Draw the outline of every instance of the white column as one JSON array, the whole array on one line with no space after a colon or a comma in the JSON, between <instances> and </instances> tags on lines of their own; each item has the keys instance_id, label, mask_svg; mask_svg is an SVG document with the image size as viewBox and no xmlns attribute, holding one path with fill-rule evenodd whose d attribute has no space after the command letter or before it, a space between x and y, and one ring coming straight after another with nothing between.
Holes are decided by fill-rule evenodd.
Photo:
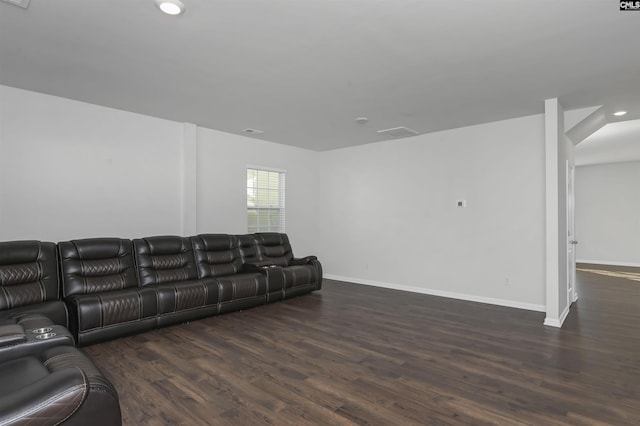
<instances>
[{"instance_id":1,"label":"white column","mask_svg":"<svg viewBox=\"0 0 640 426\"><path fill-rule=\"evenodd\" d=\"M546 222L546 317L543 324L560 328L568 312L568 308L566 292L566 258L567 254L566 249L567 240L566 231L566 181L564 173L566 158L566 138L564 134L564 111L557 98L545 100L545 148L546 204L545 212Z\"/></svg>"}]
</instances>

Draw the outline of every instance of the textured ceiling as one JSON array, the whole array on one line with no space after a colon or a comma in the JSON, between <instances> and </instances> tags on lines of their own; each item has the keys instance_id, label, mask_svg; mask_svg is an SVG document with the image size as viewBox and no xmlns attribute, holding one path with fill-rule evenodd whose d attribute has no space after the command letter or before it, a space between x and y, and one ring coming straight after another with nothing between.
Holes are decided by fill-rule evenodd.
<instances>
[{"instance_id":1,"label":"textured ceiling","mask_svg":"<svg viewBox=\"0 0 640 426\"><path fill-rule=\"evenodd\" d=\"M503 0L466 1L406 0L183 0L188 10L176 18L161 14L153 0L32 0L27 10L0 1L0 84L41 92L239 134L247 127L265 131L252 137L321 151L383 140L376 130L405 126L424 133L543 112L544 99L558 97L566 109L598 105L625 108L640 98L640 57L636 47L640 34L640 13L618 11L618 2L607 0L560 1L554 0L523 1ZM367 124L356 124L355 117L368 116Z\"/></svg>"}]
</instances>

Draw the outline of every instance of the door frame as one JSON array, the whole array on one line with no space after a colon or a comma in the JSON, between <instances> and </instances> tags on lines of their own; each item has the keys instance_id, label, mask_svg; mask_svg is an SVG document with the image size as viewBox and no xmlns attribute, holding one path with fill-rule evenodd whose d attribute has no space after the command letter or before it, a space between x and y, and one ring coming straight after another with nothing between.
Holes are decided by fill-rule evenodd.
<instances>
[{"instance_id":1,"label":"door frame","mask_svg":"<svg viewBox=\"0 0 640 426\"><path fill-rule=\"evenodd\" d=\"M576 286L576 247L577 243L575 231L575 167L566 159L566 173L567 191L566 195L567 199L566 206L567 242L567 275L568 297L569 303L571 304L577 301L578 297Z\"/></svg>"}]
</instances>

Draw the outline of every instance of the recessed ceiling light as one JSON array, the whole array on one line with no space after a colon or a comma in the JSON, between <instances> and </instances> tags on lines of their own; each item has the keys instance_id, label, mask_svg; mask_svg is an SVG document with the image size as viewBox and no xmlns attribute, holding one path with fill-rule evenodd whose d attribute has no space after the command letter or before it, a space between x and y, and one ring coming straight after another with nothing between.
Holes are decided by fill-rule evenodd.
<instances>
[{"instance_id":1,"label":"recessed ceiling light","mask_svg":"<svg viewBox=\"0 0 640 426\"><path fill-rule=\"evenodd\" d=\"M613 113L614 116L623 116L628 113L627 112L627 111L618 111Z\"/></svg>"},{"instance_id":2,"label":"recessed ceiling light","mask_svg":"<svg viewBox=\"0 0 640 426\"><path fill-rule=\"evenodd\" d=\"M185 9L184 4L179 0L155 0L156 5L158 6L161 11L167 14L172 15L178 15L183 13Z\"/></svg>"},{"instance_id":3,"label":"recessed ceiling light","mask_svg":"<svg viewBox=\"0 0 640 426\"><path fill-rule=\"evenodd\" d=\"M368 122L370 120L366 117L362 116L363 117L357 117L355 120L356 122L360 124L364 124Z\"/></svg>"}]
</instances>

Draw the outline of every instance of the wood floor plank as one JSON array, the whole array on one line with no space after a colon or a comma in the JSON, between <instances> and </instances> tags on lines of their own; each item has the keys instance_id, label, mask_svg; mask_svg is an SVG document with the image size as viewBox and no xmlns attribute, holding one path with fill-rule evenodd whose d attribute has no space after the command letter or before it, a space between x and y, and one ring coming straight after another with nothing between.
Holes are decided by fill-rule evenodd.
<instances>
[{"instance_id":1,"label":"wood floor plank","mask_svg":"<svg viewBox=\"0 0 640 426\"><path fill-rule=\"evenodd\" d=\"M323 290L303 297L161 329L83 348L115 385L120 395L124 425L465 425L472 424L547 425L640 425L640 269L581 265L577 273L580 299L574 304L562 330L543 326L544 314L534 312L326 280Z\"/></svg>"}]
</instances>

